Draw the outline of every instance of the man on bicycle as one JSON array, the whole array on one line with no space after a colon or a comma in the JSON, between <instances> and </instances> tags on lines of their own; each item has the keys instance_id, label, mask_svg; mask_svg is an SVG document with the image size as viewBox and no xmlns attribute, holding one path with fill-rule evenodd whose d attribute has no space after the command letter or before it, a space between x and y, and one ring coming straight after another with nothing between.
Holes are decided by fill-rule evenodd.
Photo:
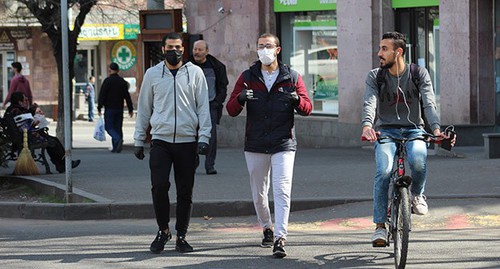
<instances>
[{"instance_id":1,"label":"man on bicycle","mask_svg":"<svg viewBox=\"0 0 500 269\"><path fill-rule=\"evenodd\" d=\"M410 65L404 63L404 56L406 48L406 40L403 34L396 32L390 32L383 35L379 45L378 57L380 58L380 68L373 69L367 74L362 119L362 140L377 142L377 135L401 138L411 138L419 136L424 133L424 121L421 114L424 113L434 135L444 137L446 136L440 130L440 121L436 110L435 95L428 71L423 67L419 68L419 82L417 86L411 79ZM371 241L374 246L385 246L387 242L387 231L385 225L387 219L388 193L391 173L393 166L396 148L395 143L375 143L376 173L374 181L374 213L373 220L376 225L376 229ZM407 156L411 171L411 175L413 179L411 187L411 201L413 212L419 215L427 214L428 208L424 194L423 196L426 181L426 168L427 146L423 140L414 140L407 143ZM377 72L385 68L385 81L380 88L377 79ZM422 110L421 108L420 99L422 99Z\"/></svg>"}]
</instances>

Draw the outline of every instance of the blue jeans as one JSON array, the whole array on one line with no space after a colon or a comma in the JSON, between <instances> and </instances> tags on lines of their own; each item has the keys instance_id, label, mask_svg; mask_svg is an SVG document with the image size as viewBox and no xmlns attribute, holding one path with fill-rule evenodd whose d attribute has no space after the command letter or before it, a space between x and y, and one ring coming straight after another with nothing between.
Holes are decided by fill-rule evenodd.
<instances>
[{"instance_id":1,"label":"blue jeans","mask_svg":"<svg viewBox=\"0 0 500 269\"><path fill-rule=\"evenodd\" d=\"M119 144L123 137L122 131L123 119L123 110L121 109L113 109L105 108L104 118L105 124L105 129L112 139L112 144L113 150L116 150Z\"/></svg>"},{"instance_id":2,"label":"blue jeans","mask_svg":"<svg viewBox=\"0 0 500 269\"><path fill-rule=\"evenodd\" d=\"M387 219L388 195L391 172L393 168L396 149L396 144L392 142L380 144L378 141L375 145L376 173L374 183L374 210L373 223L385 223ZM410 167L412 180L411 191L412 195L418 195L423 194L426 181L426 171L427 143L421 140L414 140L406 144L406 159ZM424 132L419 129L399 128L393 129L381 129L381 136L388 136L404 138L410 138L419 136Z\"/></svg>"},{"instance_id":3,"label":"blue jeans","mask_svg":"<svg viewBox=\"0 0 500 269\"><path fill-rule=\"evenodd\" d=\"M93 98L89 96L88 99L88 119L89 121L93 121L94 119L94 106L95 106L94 102L94 98Z\"/></svg>"}]
</instances>

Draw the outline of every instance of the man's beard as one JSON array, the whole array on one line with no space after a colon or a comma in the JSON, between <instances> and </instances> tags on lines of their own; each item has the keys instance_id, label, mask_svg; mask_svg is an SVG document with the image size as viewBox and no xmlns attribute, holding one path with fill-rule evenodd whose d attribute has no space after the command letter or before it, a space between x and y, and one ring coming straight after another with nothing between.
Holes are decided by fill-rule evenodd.
<instances>
[{"instance_id":1,"label":"man's beard","mask_svg":"<svg viewBox=\"0 0 500 269\"><path fill-rule=\"evenodd\" d=\"M397 62L393 61L391 62L386 62L386 64L382 64L381 62L380 67L380 68L385 69L389 69Z\"/></svg>"}]
</instances>

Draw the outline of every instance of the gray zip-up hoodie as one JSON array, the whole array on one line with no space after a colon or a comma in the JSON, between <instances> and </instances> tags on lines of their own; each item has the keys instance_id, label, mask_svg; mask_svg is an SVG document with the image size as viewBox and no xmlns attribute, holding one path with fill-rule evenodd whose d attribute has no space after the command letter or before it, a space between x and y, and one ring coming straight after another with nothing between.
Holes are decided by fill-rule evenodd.
<instances>
[{"instance_id":1,"label":"gray zip-up hoodie","mask_svg":"<svg viewBox=\"0 0 500 269\"><path fill-rule=\"evenodd\" d=\"M397 92L398 84L398 77L394 76L387 72L386 81L379 91L376 78L379 67L372 70L367 74L362 119L362 126L368 126L373 127L377 130L381 128L400 128L404 127L415 128L423 128L424 124L421 114L420 97L423 102L424 113L432 130L440 127L440 123L436 108L435 97L429 74L425 68L419 67L420 83L419 89L416 88L410 78L410 66L406 63L405 70L399 78L399 86L402 91Z\"/></svg>"},{"instance_id":2,"label":"gray zip-up hoodie","mask_svg":"<svg viewBox=\"0 0 500 269\"><path fill-rule=\"evenodd\" d=\"M147 127L151 124L151 131L152 139L156 139L172 143L182 143L199 141L200 142L209 143L211 127L208 96L208 89L206 80L203 72L201 68L189 62L180 67L175 78L163 61L147 70L144 76L138 100L137 117L134 136L135 146L144 146L146 138Z\"/></svg>"}]
</instances>

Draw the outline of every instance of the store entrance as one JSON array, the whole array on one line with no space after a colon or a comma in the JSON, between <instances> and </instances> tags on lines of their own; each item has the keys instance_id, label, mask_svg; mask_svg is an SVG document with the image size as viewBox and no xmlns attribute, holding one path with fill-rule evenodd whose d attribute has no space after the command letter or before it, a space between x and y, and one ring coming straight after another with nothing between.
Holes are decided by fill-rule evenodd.
<instances>
[{"instance_id":1,"label":"store entrance","mask_svg":"<svg viewBox=\"0 0 500 269\"><path fill-rule=\"evenodd\" d=\"M410 8L396 9L395 12L396 31L400 32L406 35L407 39L407 51L405 56L407 63L416 63L420 66L425 67L429 71L436 95L437 104L439 108L439 61L439 7L422 7L420 8Z\"/></svg>"},{"instance_id":2,"label":"store entrance","mask_svg":"<svg viewBox=\"0 0 500 269\"><path fill-rule=\"evenodd\" d=\"M3 94L0 94L0 101L3 103L8 93L9 88L10 84L10 80L11 80L13 75L13 71L11 65L14 61L15 57L15 53L12 51L0 51L0 92Z\"/></svg>"}]
</instances>

